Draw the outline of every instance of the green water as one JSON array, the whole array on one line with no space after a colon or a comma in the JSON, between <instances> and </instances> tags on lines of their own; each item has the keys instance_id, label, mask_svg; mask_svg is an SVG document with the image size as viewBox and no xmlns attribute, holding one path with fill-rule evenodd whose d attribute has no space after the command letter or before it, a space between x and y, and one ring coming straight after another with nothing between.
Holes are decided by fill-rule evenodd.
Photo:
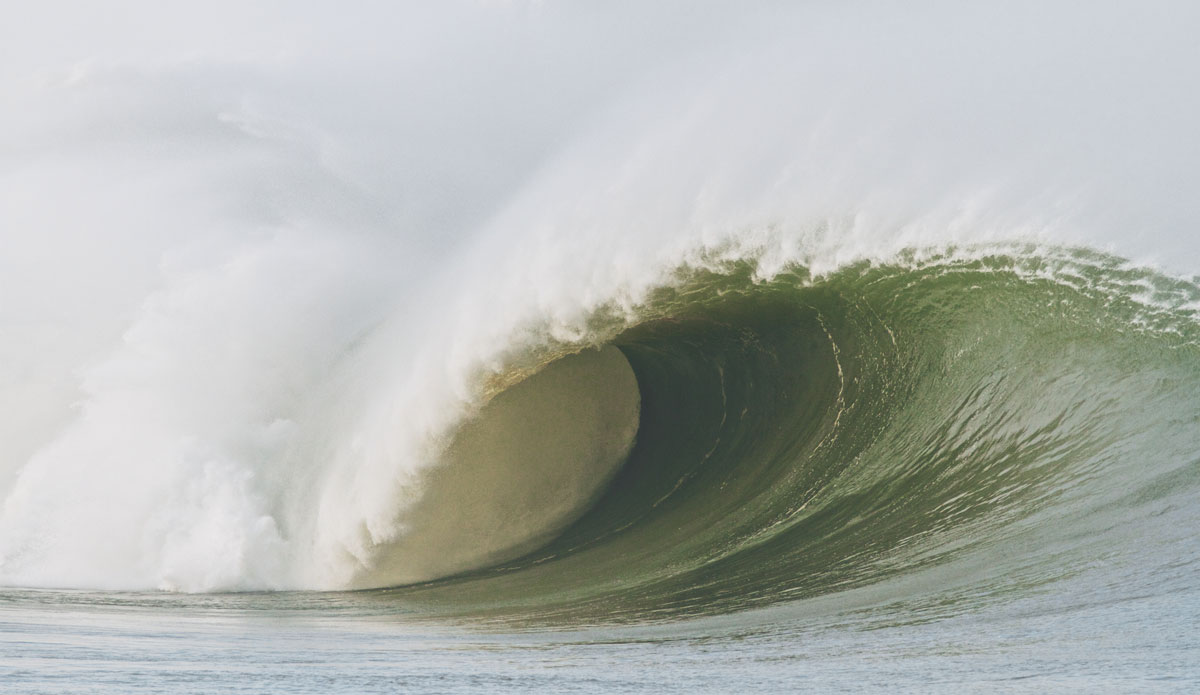
<instances>
[{"instance_id":1,"label":"green water","mask_svg":"<svg viewBox=\"0 0 1200 695\"><path fill-rule=\"evenodd\" d=\"M1144 552L1138 572L1196 557L1191 528L1161 529L1152 520L1169 509L1194 519L1200 476L1200 336L1193 312L1200 293L1194 285L1123 265L1121 260L1078 250L1042 254L1010 249L993 253L949 254L888 265L858 265L816 278L799 269L756 281L754 264L739 262L715 269L681 271L677 284L654 293L631 325L613 329L600 314L595 323L632 363L643 398L637 447L596 507L548 546L516 562L465 577L378 593L379 601L397 601L423 612L551 624L671 620L799 601L930 575L947 595L972 594L982 581L989 599L1050 591L1097 566Z\"/></svg>"}]
</instances>

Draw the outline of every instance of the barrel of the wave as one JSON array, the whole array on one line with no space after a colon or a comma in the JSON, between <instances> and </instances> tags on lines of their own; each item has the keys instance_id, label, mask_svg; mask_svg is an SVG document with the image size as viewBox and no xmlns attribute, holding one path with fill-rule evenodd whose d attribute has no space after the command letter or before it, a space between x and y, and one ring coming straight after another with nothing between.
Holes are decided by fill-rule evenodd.
<instances>
[{"instance_id":1,"label":"barrel of the wave","mask_svg":"<svg viewBox=\"0 0 1200 695\"><path fill-rule=\"evenodd\" d=\"M1175 526L1146 525L1165 494L1179 498L1166 509L1195 509L1195 414L1200 411L1200 329L1190 311L1200 289L1148 271L1132 272L1102 254L1067 250L1034 256L1019 247L955 251L927 260L855 265L816 280L797 272L760 282L747 262L721 273L699 273L650 297L637 323L612 339L631 363L642 398L637 444L595 505L545 545L489 571L403 592L405 599L439 612L462 613L509 611L542 620L603 620L719 613L840 593L870 586L872 596L908 601L913 585L973 597L1001 591L1018 595L1038 581L1075 581L1102 545L1116 558L1140 558L1119 575L1147 579L1143 570L1179 554L1194 556ZM1144 542L1129 544L1121 535L1136 528ZM989 582L988 593L971 589L977 581Z\"/></svg>"},{"instance_id":2,"label":"barrel of the wave","mask_svg":"<svg viewBox=\"0 0 1200 695\"><path fill-rule=\"evenodd\" d=\"M371 563L353 583L359 588L392 586L424 581L495 565L543 546L588 509L624 461L634 443L639 421L640 399L637 383L630 365L618 349L588 349L560 359L500 393L454 431L439 458L424 471L406 499L399 500L395 538L376 547Z\"/></svg>"}]
</instances>

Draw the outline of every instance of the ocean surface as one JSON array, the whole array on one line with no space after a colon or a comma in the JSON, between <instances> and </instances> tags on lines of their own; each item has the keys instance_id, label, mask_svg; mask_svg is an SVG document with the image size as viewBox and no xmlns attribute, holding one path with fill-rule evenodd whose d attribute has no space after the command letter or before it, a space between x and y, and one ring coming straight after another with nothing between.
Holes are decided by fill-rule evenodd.
<instances>
[{"instance_id":1,"label":"ocean surface","mask_svg":"<svg viewBox=\"0 0 1200 695\"><path fill-rule=\"evenodd\" d=\"M174 8L133 1L116 16L77 6L27 10L24 31L0 30L11 55L0 76L0 466L0 693L752 692L1200 692L1200 182L1199 11L1188 3L882 7L866 4L660 4L476 3L332 10L311 6ZM63 10L79 21L57 32Z\"/></svg>"}]
</instances>

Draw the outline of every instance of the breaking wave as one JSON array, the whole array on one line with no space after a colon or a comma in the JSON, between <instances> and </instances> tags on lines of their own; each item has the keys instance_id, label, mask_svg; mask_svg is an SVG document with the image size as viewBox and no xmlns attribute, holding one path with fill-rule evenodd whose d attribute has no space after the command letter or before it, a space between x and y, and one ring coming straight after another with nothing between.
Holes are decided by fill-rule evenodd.
<instances>
[{"instance_id":1,"label":"breaking wave","mask_svg":"<svg viewBox=\"0 0 1200 695\"><path fill-rule=\"evenodd\" d=\"M798 266L761 278L753 260L730 261L708 269L683 269L626 318L595 314L582 350L619 348L633 369L642 402L635 446L596 504L547 545L499 566L450 580L398 591L407 601L454 612L513 611L589 620L717 612L806 598L928 573L946 589L974 580L985 565L991 593L1027 593L1082 573L1105 557L1150 575L1194 555L1187 532L1158 518L1165 514L1194 520L1200 480L1195 434L1200 404L1200 332L1194 319L1199 289L1099 254L1008 247L907 255L888 263L857 263L817 278ZM594 398L585 386L574 397Z\"/></svg>"},{"instance_id":2,"label":"breaking wave","mask_svg":"<svg viewBox=\"0 0 1200 695\"><path fill-rule=\"evenodd\" d=\"M145 32L147 8L78 19L112 31L63 34L59 11L29 11L40 30L10 30L13 58L0 72L0 303L0 586L189 592L344 591L437 614L516 615L584 622L717 613L871 594L873 601L904 601L922 586L971 604L1016 595L1122 596L1195 589L1200 498L1200 297L1195 270L1197 100L1182 85L1196 84L1195 6L1075 8L1065 5L882 7L620 5L601 9L542 3L453 3L438 7L380 6L367 13L304 5L231 33L232 3L203 23L181 14Z\"/></svg>"}]
</instances>

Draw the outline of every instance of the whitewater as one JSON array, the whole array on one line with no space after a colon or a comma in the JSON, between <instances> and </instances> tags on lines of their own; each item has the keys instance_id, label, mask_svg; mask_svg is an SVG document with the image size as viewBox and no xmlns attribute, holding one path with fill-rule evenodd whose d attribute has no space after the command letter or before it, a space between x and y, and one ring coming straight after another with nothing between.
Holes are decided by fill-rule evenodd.
<instances>
[{"instance_id":1,"label":"whitewater","mask_svg":"<svg viewBox=\"0 0 1200 695\"><path fill-rule=\"evenodd\" d=\"M837 4L507 3L162 6L133 0L103 9L66 1L27 9L0 30L0 651L0 690L16 692L332 692L435 691L1087 690L1189 692L1200 681L1200 319L1199 9L1188 3Z\"/></svg>"}]
</instances>

